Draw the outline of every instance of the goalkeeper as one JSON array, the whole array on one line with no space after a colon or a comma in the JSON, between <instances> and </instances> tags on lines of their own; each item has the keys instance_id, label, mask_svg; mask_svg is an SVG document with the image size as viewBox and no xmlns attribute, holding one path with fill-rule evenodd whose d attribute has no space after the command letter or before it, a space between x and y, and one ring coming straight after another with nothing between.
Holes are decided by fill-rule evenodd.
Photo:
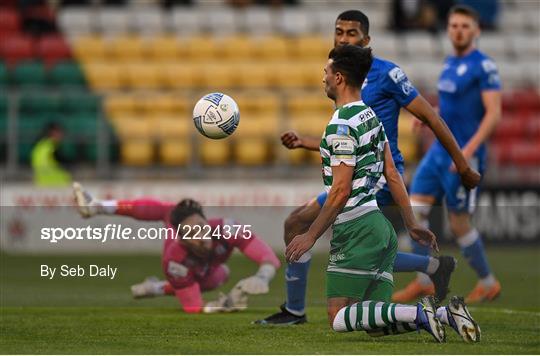
<instances>
[{"instance_id":1,"label":"goalkeeper","mask_svg":"<svg viewBox=\"0 0 540 356\"><path fill-rule=\"evenodd\" d=\"M147 278L144 282L131 286L133 297L138 298L165 295L175 295L186 313L196 313L229 312L247 308L248 294L263 294L269 292L269 284L280 265L278 258L269 246L248 229L249 225L242 226L227 218L206 219L200 203L190 199L183 199L177 204L150 199L122 200L97 200L85 191L79 183L74 183L73 187L77 208L82 217L87 218L100 214L129 216L138 220L155 221L163 221L168 229L168 235L164 242L162 257L162 267L167 281L161 281L156 278ZM220 297L216 300L205 304L202 297L202 292L214 290L228 281L229 271L226 263L234 249L238 248L244 255L260 265L256 275L240 280L227 295L220 293ZM210 232L207 239L201 239L207 230L212 231L232 231L230 238L218 238ZM178 226L181 226L178 239L171 235L176 232ZM196 240L193 231L202 231ZM242 230L238 234L233 231L238 227Z\"/></svg>"}]
</instances>

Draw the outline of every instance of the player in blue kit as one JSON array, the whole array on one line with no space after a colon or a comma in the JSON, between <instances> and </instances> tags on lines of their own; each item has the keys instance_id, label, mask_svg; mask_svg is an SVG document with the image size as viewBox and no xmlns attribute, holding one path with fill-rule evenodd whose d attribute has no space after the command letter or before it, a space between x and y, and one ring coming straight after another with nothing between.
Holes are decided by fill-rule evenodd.
<instances>
[{"instance_id":1,"label":"player in blue kit","mask_svg":"<svg viewBox=\"0 0 540 356\"><path fill-rule=\"evenodd\" d=\"M493 60L477 49L475 43L480 33L477 12L466 6L457 5L449 13L447 32L454 49L454 54L446 59L438 84L440 113L457 140L465 157L475 169L481 172L485 171L486 151L485 142L495 128L501 116L501 85L496 65ZM476 286L466 299L467 303L493 300L500 294L501 286L490 270L480 235L471 223L471 216L475 207L477 188L470 191L460 183L459 176L452 167L451 159L439 141L435 141L421 162L412 182L411 193L411 201L416 207L418 216L427 224L427 217L432 206L438 201L444 199L449 212L450 230L456 238L463 255L480 280ZM423 295L422 290L432 282L421 274L417 279L395 295L400 302L414 300ZM430 252L415 243L414 248L415 253L426 254Z\"/></svg>"},{"instance_id":2,"label":"player in blue kit","mask_svg":"<svg viewBox=\"0 0 540 356\"><path fill-rule=\"evenodd\" d=\"M397 144L399 110L404 107L431 128L452 157L464 185L472 190L479 182L481 176L469 166L447 126L430 105L416 90L402 70L391 62L375 57L373 63L362 88L362 100L374 110L384 127L395 164L400 173L403 173L404 161ZM265 319L256 321L261 324L296 324L307 322L304 309L307 278L311 257L310 252L306 252L295 262L288 263L286 271L287 291L287 299L285 304L281 306L281 311ZM442 300L447 294L450 275L455 267L455 260L449 256L442 256L438 258L404 253L398 253L395 261L394 272L418 271L428 273L436 286L430 292L437 295ZM334 39L334 46L350 44L366 47L370 43L369 30L369 21L366 15L359 11L349 10L339 15L336 21ZM293 237L306 231L317 216L326 199L326 192L291 213L285 223L285 241L288 245ZM287 132L282 137L282 143L289 148L302 148L319 151L320 138L300 137L293 132ZM379 206L389 205L393 203L390 192L384 181L379 180L380 189L376 197Z\"/></svg>"}]
</instances>

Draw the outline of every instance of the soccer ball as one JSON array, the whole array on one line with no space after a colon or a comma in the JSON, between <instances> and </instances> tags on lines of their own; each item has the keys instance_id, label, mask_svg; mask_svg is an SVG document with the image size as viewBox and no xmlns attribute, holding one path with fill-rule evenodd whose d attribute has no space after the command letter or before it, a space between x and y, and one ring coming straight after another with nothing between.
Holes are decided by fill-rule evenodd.
<instances>
[{"instance_id":1,"label":"soccer ball","mask_svg":"<svg viewBox=\"0 0 540 356\"><path fill-rule=\"evenodd\" d=\"M195 126L200 133L205 136L212 139L221 139L227 137L233 133L238 126L240 117L238 106L234 100L229 96L222 93L211 93L202 97L196 104L193 110L193 118Z\"/></svg>"}]
</instances>

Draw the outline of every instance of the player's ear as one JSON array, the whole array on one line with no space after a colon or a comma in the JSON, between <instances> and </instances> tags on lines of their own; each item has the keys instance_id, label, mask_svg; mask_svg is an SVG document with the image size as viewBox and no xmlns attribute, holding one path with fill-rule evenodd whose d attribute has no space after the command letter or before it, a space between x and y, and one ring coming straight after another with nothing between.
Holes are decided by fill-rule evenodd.
<instances>
[{"instance_id":1,"label":"player's ear","mask_svg":"<svg viewBox=\"0 0 540 356\"><path fill-rule=\"evenodd\" d=\"M367 47L369 44L371 39L369 35L368 35L364 36L364 37L361 42L361 47Z\"/></svg>"}]
</instances>

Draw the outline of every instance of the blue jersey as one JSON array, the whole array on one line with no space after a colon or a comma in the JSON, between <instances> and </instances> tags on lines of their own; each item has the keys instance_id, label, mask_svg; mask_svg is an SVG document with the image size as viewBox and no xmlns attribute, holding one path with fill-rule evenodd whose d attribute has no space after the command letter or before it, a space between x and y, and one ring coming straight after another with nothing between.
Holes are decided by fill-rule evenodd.
<instances>
[{"instance_id":1,"label":"blue jersey","mask_svg":"<svg viewBox=\"0 0 540 356\"><path fill-rule=\"evenodd\" d=\"M371 68L363 85L361 93L364 103L371 107L383 125L385 130L394 161L399 171L403 174L404 162L403 157L398 147L398 119L401 108L407 106L412 100L418 96L418 93L405 74L398 66L391 62L375 57L372 64Z\"/></svg>"},{"instance_id":2,"label":"blue jersey","mask_svg":"<svg viewBox=\"0 0 540 356\"><path fill-rule=\"evenodd\" d=\"M481 95L482 91L491 90L501 90L501 85L499 75L494 61L478 50L475 50L463 57L449 56L446 60L438 83L440 114L455 137L460 147L465 146L478 129L485 113ZM485 145L481 145L476 153L480 166L484 165L486 153ZM435 141L433 149L439 154L448 154L439 142Z\"/></svg>"}]
</instances>

